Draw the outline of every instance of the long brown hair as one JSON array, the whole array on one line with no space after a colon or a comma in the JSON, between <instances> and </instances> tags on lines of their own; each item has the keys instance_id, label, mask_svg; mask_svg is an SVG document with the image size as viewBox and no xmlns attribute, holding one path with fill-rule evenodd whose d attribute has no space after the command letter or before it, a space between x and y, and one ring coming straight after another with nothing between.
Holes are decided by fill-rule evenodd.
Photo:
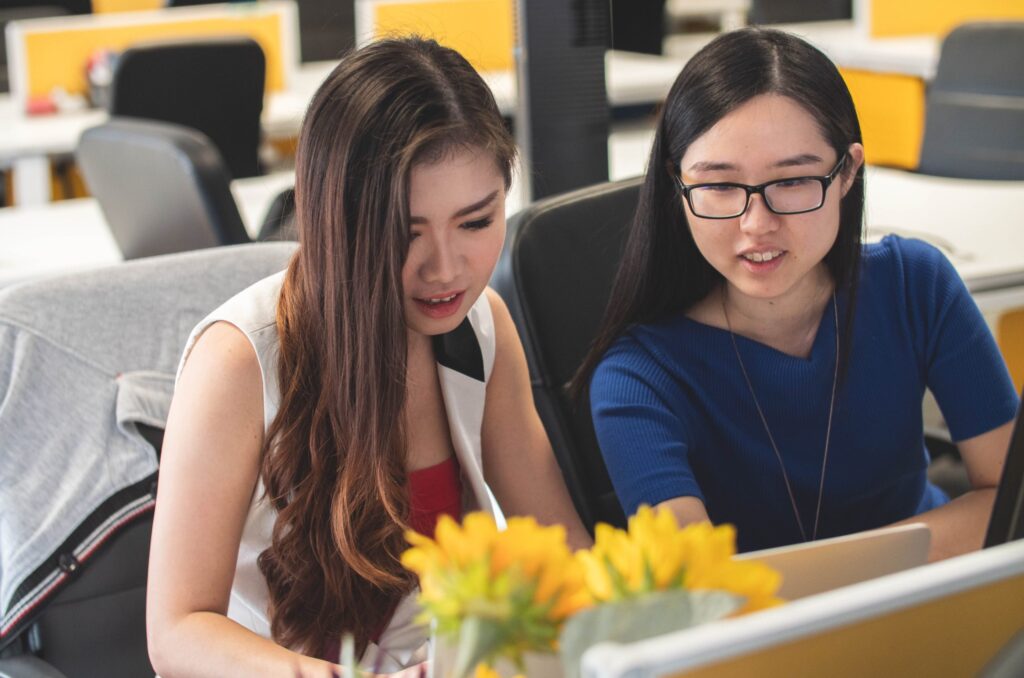
<instances>
[{"instance_id":1,"label":"long brown hair","mask_svg":"<svg viewBox=\"0 0 1024 678\"><path fill-rule=\"evenodd\" d=\"M437 161L459 147L479 148L492 153L509 186L516 150L488 87L463 57L431 40L408 38L376 42L343 58L314 96L306 115L297 150L295 201L300 247L288 269L278 308L280 405L267 434L261 472L267 496L277 512L271 545L258 558L269 589L272 636L280 644L314 654L344 631L353 634L360 654L374 635L384 629L397 601L415 586L415 578L398 563L410 507L405 485L406 438L402 419L406 392L407 330L403 313L402 269L409 243L408 189L410 170L416 163Z\"/></svg>"}]
</instances>

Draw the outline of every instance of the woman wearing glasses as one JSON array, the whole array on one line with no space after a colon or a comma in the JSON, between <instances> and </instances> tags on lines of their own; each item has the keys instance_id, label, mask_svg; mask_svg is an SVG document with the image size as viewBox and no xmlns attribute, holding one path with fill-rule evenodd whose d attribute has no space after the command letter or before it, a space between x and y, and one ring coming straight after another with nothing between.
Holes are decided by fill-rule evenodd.
<instances>
[{"instance_id":1,"label":"woman wearing glasses","mask_svg":"<svg viewBox=\"0 0 1024 678\"><path fill-rule=\"evenodd\" d=\"M847 534L916 517L932 527L932 559L980 547L1018 402L995 342L962 282L944 256L924 242L890 237L877 244L862 245L864 151L853 101L838 71L824 55L798 38L773 30L747 29L718 37L688 63L670 91L657 129L646 178L602 331L575 383L577 390L589 389L594 425L613 484L627 515L643 503L670 506L682 522L705 520L736 525L742 551ZM965 463L973 490L952 501L927 479L928 452L923 446L922 399L926 386L936 395Z\"/></svg>"}]
</instances>

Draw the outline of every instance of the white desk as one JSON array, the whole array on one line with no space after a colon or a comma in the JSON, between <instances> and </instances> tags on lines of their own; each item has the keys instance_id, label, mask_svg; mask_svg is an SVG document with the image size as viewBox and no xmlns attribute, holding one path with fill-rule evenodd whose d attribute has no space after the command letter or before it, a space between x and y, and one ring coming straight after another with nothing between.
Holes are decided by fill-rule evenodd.
<instances>
[{"instance_id":1,"label":"white desk","mask_svg":"<svg viewBox=\"0 0 1024 678\"><path fill-rule=\"evenodd\" d=\"M44 205L0 208L0 286L39 276L56 274L119 263L124 259L111 234L96 199L84 198ZM244 224L251 235L256 236L266 211L273 199L281 190L294 184L292 173L283 172L256 178L234 181L231 187Z\"/></svg>"},{"instance_id":2,"label":"white desk","mask_svg":"<svg viewBox=\"0 0 1024 678\"><path fill-rule=\"evenodd\" d=\"M20 206L50 202L49 177L49 157L72 154L84 129L104 122L107 116L103 110L89 110L31 117L23 115L9 95L0 95L0 166L14 168L15 200ZM605 62L609 103L614 107L658 102L664 98L685 61L675 58L610 51ZM316 90L337 62L316 62L301 66L287 90L268 95L262 117L262 126L267 139L291 138L297 134L308 104ZM512 72L491 72L482 74L504 115L513 115L516 103L516 80Z\"/></svg>"}]
</instances>

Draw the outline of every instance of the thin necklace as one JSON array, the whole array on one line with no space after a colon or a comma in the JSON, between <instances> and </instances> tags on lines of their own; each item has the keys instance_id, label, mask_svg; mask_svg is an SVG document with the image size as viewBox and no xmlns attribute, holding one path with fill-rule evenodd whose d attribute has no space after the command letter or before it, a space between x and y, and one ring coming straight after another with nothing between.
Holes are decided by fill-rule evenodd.
<instances>
[{"instance_id":1,"label":"thin necklace","mask_svg":"<svg viewBox=\"0 0 1024 678\"><path fill-rule=\"evenodd\" d=\"M740 353L727 310L724 289L722 295L722 309L735 353L741 370L770 443L779 464L797 524L804 542L808 541L807 534L802 521L784 463L754 390ZM810 540L815 541L818 529L830 440L839 368L839 326L835 290L832 294L835 328L835 369L831 395L826 434L813 529Z\"/></svg>"}]
</instances>

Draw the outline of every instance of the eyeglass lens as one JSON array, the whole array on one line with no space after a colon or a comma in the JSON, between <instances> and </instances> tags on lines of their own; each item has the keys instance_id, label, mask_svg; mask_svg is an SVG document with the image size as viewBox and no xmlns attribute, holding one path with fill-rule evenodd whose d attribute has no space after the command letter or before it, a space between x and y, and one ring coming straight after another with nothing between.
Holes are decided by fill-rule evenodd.
<instances>
[{"instance_id":1,"label":"eyeglass lens","mask_svg":"<svg viewBox=\"0 0 1024 678\"><path fill-rule=\"evenodd\" d=\"M813 210L821 206L824 195L824 188L822 182L816 179L798 179L776 182L765 187L763 195L770 209L778 213L795 213ZM724 217L737 216L745 211L748 201L748 194L744 188L730 186L713 185L691 188L689 192L691 208L696 215L710 217Z\"/></svg>"}]
</instances>

